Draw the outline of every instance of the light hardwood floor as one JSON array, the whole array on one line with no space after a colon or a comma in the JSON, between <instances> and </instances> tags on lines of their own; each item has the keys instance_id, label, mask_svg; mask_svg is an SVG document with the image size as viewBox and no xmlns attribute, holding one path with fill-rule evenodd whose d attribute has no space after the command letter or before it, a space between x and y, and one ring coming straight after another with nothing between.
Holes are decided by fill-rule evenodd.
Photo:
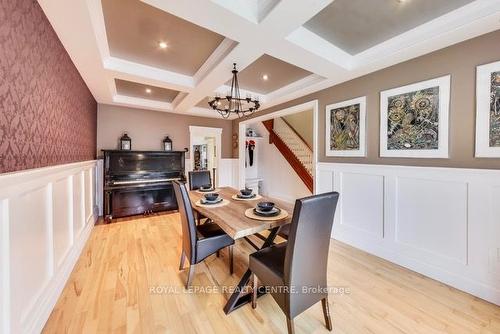
<instances>
[{"instance_id":1,"label":"light hardwood floor","mask_svg":"<svg viewBox=\"0 0 500 334\"><path fill-rule=\"evenodd\" d=\"M220 259L213 256L197 266L193 286L207 290L213 288L216 292L205 291L188 293L182 292L187 273L178 271L180 251L180 223L178 213L120 220L112 224L96 226L61 296L44 329L44 333L250 333L286 333L285 317L270 295L258 299L258 307L254 311L249 304L226 316L222 310L226 297L220 287L235 284L245 269L248 253L253 250L243 241L238 241L235 250L235 275L229 277L226 252L222 252ZM328 283L332 286L348 288L348 293L330 295L330 308L333 324L333 333L458 333L500 333L500 307L496 306L413 272L333 240L330 251ZM320 302L295 319L296 333L326 333Z\"/></svg>"}]
</instances>

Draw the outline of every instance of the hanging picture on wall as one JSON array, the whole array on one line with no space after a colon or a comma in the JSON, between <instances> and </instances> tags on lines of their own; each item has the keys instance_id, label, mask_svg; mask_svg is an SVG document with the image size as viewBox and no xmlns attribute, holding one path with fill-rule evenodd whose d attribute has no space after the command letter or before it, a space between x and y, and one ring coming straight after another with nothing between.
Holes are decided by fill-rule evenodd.
<instances>
[{"instance_id":1,"label":"hanging picture on wall","mask_svg":"<svg viewBox=\"0 0 500 334\"><path fill-rule=\"evenodd\" d=\"M500 61L477 67L476 108L476 157L500 157Z\"/></svg>"},{"instance_id":2,"label":"hanging picture on wall","mask_svg":"<svg viewBox=\"0 0 500 334\"><path fill-rule=\"evenodd\" d=\"M380 157L432 158L448 158L448 126L450 91L450 76L442 77L405 86L381 92L380 113L381 117L380 134Z\"/></svg>"},{"instance_id":3,"label":"hanging picture on wall","mask_svg":"<svg viewBox=\"0 0 500 334\"><path fill-rule=\"evenodd\" d=\"M325 140L326 146L326 156L352 157L364 157L366 154L366 130L365 125L366 103L366 96L353 99L333 104L326 106L326 136Z\"/></svg>"}]
</instances>

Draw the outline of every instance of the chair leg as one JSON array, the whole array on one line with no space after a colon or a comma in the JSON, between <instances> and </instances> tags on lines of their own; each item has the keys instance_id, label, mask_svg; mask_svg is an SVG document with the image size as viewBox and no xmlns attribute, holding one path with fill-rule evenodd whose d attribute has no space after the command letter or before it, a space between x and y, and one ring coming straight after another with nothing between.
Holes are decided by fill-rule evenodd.
<instances>
[{"instance_id":1,"label":"chair leg","mask_svg":"<svg viewBox=\"0 0 500 334\"><path fill-rule=\"evenodd\" d=\"M257 302L258 286L258 279L256 275L254 274L253 273L253 277L252 298L252 307L254 310L257 306Z\"/></svg>"},{"instance_id":2,"label":"chair leg","mask_svg":"<svg viewBox=\"0 0 500 334\"><path fill-rule=\"evenodd\" d=\"M182 251L180 261L179 270L183 270L184 269L185 257L185 253L183 249Z\"/></svg>"},{"instance_id":3,"label":"chair leg","mask_svg":"<svg viewBox=\"0 0 500 334\"><path fill-rule=\"evenodd\" d=\"M229 265L230 275L234 274L233 273L233 245L230 245L228 249L229 255Z\"/></svg>"},{"instance_id":4,"label":"chair leg","mask_svg":"<svg viewBox=\"0 0 500 334\"><path fill-rule=\"evenodd\" d=\"M194 265L190 265L189 268L187 280L185 288L186 287L187 290L189 288L192 280L192 278L194 271L194 267L195 267Z\"/></svg>"},{"instance_id":5,"label":"chair leg","mask_svg":"<svg viewBox=\"0 0 500 334\"><path fill-rule=\"evenodd\" d=\"M287 324L288 334L294 334L294 323L293 319L292 319L288 317L287 318Z\"/></svg>"},{"instance_id":6,"label":"chair leg","mask_svg":"<svg viewBox=\"0 0 500 334\"><path fill-rule=\"evenodd\" d=\"M326 297L321 300L326 326L329 331L332 331L332 326L330 314L329 309L328 298Z\"/></svg>"}]
</instances>

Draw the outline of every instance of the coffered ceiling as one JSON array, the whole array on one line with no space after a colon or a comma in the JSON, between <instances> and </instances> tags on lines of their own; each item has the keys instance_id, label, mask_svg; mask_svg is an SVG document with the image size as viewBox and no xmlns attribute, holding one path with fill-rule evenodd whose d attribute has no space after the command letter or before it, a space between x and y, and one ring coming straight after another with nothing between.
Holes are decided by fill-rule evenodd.
<instances>
[{"instance_id":1,"label":"coffered ceiling","mask_svg":"<svg viewBox=\"0 0 500 334\"><path fill-rule=\"evenodd\" d=\"M111 56L191 76L195 74L200 67L209 57L225 38L215 33L137 0L102 0L102 8L104 16L107 39ZM165 43L165 48L159 47L159 43Z\"/></svg>"},{"instance_id":2,"label":"coffered ceiling","mask_svg":"<svg viewBox=\"0 0 500 334\"><path fill-rule=\"evenodd\" d=\"M411 1L407 0L335 0L311 19L303 26L330 43L339 47L350 54L356 54L447 13L474 1L472 0L415 0Z\"/></svg>"},{"instance_id":3,"label":"coffered ceiling","mask_svg":"<svg viewBox=\"0 0 500 334\"><path fill-rule=\"evenodd\" d=\"M204 103L207 96L227 91L233 62L237 63L242 96L258 96L264 108L293 99L500 28L500 0L289 0L194 0L188 1L166 0L38 0L69 54L98 102L178 113L215 117L220 117Z\"/></svg>"},{"instance_id":4,"label":"coffered ceiling","mask_svg":"<svg viewBox=\"0 0 500 334\"><path fill-rule=\"evenodd\" d=\"M172 102L179 93L178 91L168 89L129 81L119 79L115 79L115 83L117 94L127 96L158 101L168 102L168 103Z\"/></svg>"},{"instance_id":5,"label":"coffered ceiling","mask_svg":"<svg viewBox=\"0 0 500 334\"><path fill-rule=\"evenodd\" d=\"M260 94L267 94L298 81L312 74L312 73L303 69L275 58L266 54L264 54L239 73L238 76L239 86L246 90ZM230 81L226 84L230 85Z\"/></svg>"}]
</instances>

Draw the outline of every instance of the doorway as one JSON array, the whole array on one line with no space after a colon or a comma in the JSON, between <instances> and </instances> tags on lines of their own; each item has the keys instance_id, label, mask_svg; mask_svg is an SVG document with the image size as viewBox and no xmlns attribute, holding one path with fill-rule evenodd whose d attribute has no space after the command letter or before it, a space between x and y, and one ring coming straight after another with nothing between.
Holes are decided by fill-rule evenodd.
<instances>
[{"instance_id":1,"label":"doorway","mask_svg":"<svg viewBox=\"0 0 500 334\"><path fill-rule=\"evenodd\" d=\"M195 171L201 171L203 170L210 171L214 184L218 183L219 177L219 172L221 153L221 138L222 128L201 127L197 126L189 126L190 134L190 166L188 166L188 170Z\"/></svg>"},{"instance_id":2,"label":"doorway","mask_svg":"<svg viewBox=\"0 0 500 334\"><path fill-rule=\"evenodd\" d=\"M318 156L318 100L314 100L298 105L297 105L271 113L264 115L248 119L239 123L239 169L239 178L238 182L240 188L245 187L247 175L246 170L247 170L246 166L247 146L246 138L248 127L251 123L261 122L302 112L308 110L312 110L313 114L313 130L312 165L313 187L313 193L316 193L317 185L317 171L316 171Z\"/></svg>"}]
</instances>

